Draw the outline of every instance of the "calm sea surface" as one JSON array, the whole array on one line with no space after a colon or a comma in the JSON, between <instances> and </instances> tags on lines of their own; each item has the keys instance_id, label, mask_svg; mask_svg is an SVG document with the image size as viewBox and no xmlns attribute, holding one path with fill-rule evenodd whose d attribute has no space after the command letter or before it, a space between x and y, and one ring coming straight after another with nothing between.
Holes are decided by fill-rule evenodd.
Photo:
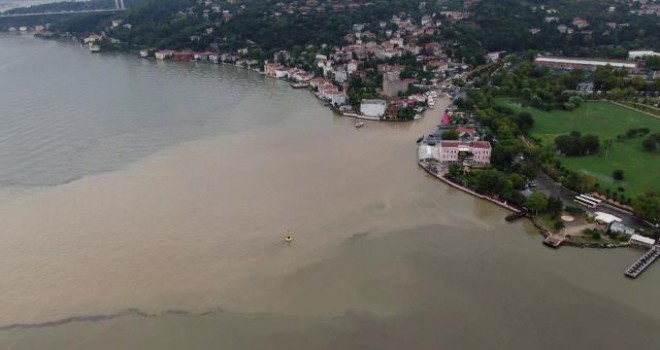
<instances>
[{"instance_id":1,"label":"calm sea surface","mask_svg":"<svg viewBox=\"0 0 660 350\"><path fill-rule=\"evenodd\" d=\"M622 272L643 253L630 249L614 250L546 249L529 223L504 223L505 211L449 188L426 176L415 164L415 140L437 123L441 107L412 124L368 124L357 132L350 119L334 116L307 92L294 90L284 83L229 66L156 62L118 54L91 54L74 43L37 40L27 36L0 36L0 345L0 349L555 349L658 349L660 342L660 267L653 267L635 282L625 279ZM289 229L295 240L289 245L281 239Z\"/></svg>"}]
</instances>

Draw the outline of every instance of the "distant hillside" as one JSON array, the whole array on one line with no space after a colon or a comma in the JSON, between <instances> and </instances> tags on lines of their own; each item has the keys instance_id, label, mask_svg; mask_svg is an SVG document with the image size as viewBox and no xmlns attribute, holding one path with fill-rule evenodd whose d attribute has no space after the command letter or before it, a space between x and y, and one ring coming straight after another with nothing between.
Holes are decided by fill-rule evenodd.
<instances>
[{"instance_id":1,"label":"distant hillside","mask_svg":"<svg viewBox=\"0 0 660 350\"><path fill-rule=\"evenodd\" d=\"M341 45L347 32L356 24L365 24L365 30L376 30L380 21L387 21L395 14L406 13L416 21L420 20L422 12L442 20L442 30L433 37L419 39L450 43L446 49L453 58L476 64L483 63L485 53L492 51L518 52L532 50L564 55L622 57L631 49L660 49L660 10L656 13L652 4L614 0L474 0L466 1L450 0L421 2L416 0L247 0L125 0L128 10L119 14L101 14L29 19L34 23L46 21L53 23L54 30L84 33L100 31L109 26L111 19L119 18L132 25L130 29L119 28L113 29L111 35L130 47L143 47L234 50L247 46L269 53L281 49L303 48L307 45ZM93 0L85 3L60 3L37 6L33 9L44 9L92 7L106 8L114 6L114 0ZM4 25L0 18L0 29Z\"/></svg>"}]
</instances>

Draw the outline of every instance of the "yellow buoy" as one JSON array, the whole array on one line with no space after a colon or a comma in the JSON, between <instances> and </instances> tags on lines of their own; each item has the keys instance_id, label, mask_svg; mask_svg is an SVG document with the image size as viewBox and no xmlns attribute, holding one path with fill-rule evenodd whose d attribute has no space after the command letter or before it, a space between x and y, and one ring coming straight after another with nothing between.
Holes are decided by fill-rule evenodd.
<instances>
[{"instance_id":1,"label":"yellow buoy","mask_svg":"<svg viewBox=\"0 0 660 350\"><path fill-rule=\"evenodd\" d=\"M285 242L289 243L293 240L293 236L291 235L289 231L287 231L287 234L285 236Z\"/></svg>"}]
</instances>

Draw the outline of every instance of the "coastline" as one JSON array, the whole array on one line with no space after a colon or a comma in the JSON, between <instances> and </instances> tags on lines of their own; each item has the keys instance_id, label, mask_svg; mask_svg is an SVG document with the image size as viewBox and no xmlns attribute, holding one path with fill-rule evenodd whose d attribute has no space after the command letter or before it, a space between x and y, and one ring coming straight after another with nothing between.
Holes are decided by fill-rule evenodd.
<instances>
[{"instance_id":1,"label":"coastline","mask_svg":"<svg viewBox=\"0 0 660 350\"><path fill-rule=\"evenodd\" d=\"M461 186L443 177L442 175L434 173L420 162L418 162L419 167L423 169L430 175L440 180L446 184L454 188L458 189L475 197L488 201L508 210L516 214L522 212L517 208L506 203L498 201L490 196L482 195L463 186Z\"/></svg>"}]
</instances>

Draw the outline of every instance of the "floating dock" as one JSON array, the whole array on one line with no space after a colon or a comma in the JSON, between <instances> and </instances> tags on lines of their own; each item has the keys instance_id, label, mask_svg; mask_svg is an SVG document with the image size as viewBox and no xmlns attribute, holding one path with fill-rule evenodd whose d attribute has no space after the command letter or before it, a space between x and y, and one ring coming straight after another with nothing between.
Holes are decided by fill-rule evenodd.
<instances>
[{"instance_id":1,"label":"floating dock","mask_svg":"<svg viewBox=\"0 0 660 350\"><path fill-rule=\"evenodd\" d=\"M651 265L654 261L660 257L660 247L656 245L652 248L644 255L640 258L631 266L626 270L625 275L630 278L635 279Z\"/></svg>"}]
</instances>

